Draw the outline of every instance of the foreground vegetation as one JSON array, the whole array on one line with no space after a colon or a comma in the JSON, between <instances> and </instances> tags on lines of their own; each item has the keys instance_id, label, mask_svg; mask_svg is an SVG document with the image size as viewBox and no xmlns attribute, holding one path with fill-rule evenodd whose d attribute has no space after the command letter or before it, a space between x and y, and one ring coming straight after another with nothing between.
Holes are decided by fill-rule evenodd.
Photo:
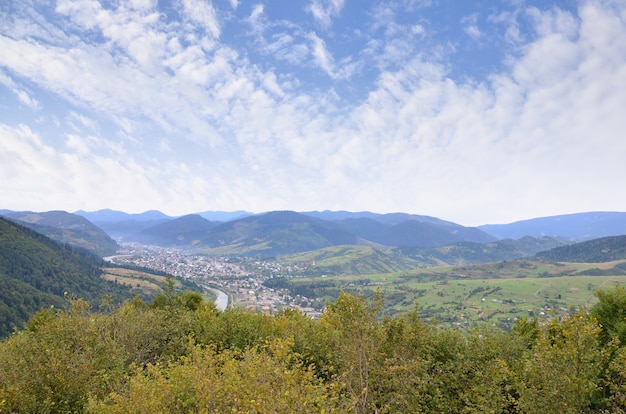
<instances>
[{"instance_id":1,"label":"foreground vegetation","mask_svg":"<svg viewBox=\"0 0 626 414\"><path fill-rule=\"evenodd\" d=\"M501 330L479 330L467 335L427 323L414 312L398 317L380 317L381 301L377 295L371 300L345 293L327 307L320 320L312 320L293 310L270 316L234 308L220 313L197 293L175 293L172 284L149 305L138 298L109 312L93 312L87 302L76 299L68 311L42 310L30 319L26 327L0 344L0 412L44 413L79 412L104 413L144 413L167 412L214 413L232 412L245 413L325 412L330 413L466 412L537 413L626 412L626 321L626 289L619 287L598 292L599 303L588 313L580 312L562 320L542 322L521 319L509 333Z\"/></svg>"}]
</instances>

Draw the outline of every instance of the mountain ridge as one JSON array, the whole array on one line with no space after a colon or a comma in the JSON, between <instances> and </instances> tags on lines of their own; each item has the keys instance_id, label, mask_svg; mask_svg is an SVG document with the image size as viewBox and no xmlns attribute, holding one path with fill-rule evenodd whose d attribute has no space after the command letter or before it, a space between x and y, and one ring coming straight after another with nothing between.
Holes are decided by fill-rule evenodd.
<instances>
[{"instance_id":1,"label":"mountain ridge","mask_svg":"<svg viewBox=\"0 0 626 414\"><path fill-rule=\"evenodd\" d=\"M119 245L103 230L84 217L74 214L59 210L44 212L32 212L28 211L20 212L10 212L3 215L7 219L15 221L24 226L30 228L59 242L71 244L85 249L102 257L114 254L119 249Z\"/></svg>"},{"instance_id":2,"label":"mountain ridge","mask_svg":"<svg viewBox=\"0 0 626 414\"><path fill-rule=\"evenodd\" d=\"M543 237L541 236L561 237L579 241L602 237L626 234L626 212L598 211L585 212L534 218L506 224L490 224L478 226L478 228L498 238L520 238L526 236Z\"/></svg>"}]
</instances>

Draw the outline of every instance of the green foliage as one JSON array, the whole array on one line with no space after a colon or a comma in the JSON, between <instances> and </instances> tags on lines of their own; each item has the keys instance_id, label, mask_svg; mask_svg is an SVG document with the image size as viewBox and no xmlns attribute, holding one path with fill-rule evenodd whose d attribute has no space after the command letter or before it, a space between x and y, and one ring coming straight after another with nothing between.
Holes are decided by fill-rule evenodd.
<instances>
[{"instance_id":1,"label":"green foliage","mask_svg":"<svg viewBox=\"0 0 626 414\"><path fill-rule=\"evenodd\" d=\"M83 298L94 303L98 303L101 295L107 294L119 302L125 299L131 298L130 289L108 282L101 278L101 270L102 260L86 251L55 242L42 235L0 217L0 337L5 337L12 332L14 327L20 328L39 309L52 306L59 307L67 306L66 295Z\"/></svg>"},{"instance_id":2,"label":"green foliage","mask_svg":"<svg viewBox=\"0 0 626 414\"><path fill-rule=\"evenodd\" d=\"M12 220L17 220L20 224L63 244L68 244L88 251L101 257L112 255L119 249L118 244L101 229L82 216L61 211L51 211L42 213L26 212L15 212L11 213L6 216Z\"/></svg>"},{"instance_id":3,"label":"green foliage","mask_svg":"<svg viewBox=\"0 0 626 414\"><path fill-rule=\"evenodd\" d=\"M608 290L600 290L595 293L600 302L590 311L597 320L602 329L600 338L604 344L615 338L619 339L621 344L626 344L626 288L617 285L615 288Z\"/></svg>"},{"instance_id":4,"label":"green foliage","mask_svg":"<svg viewBox=\"0 0 626 414\"><path fill-rule=\"evenodd\" d=\"M607 237L599 238L576 244L558 247L537 254L536 258L540 260L544 260L566 262L582 262L591 263L608 262L622 259L626 259L626 236L613 236Z\"/></svg>"},{"instance_id":5,"label":"green foliage","mask_svg":"<svg viewBox=\"0 0 626 414\"><path fill-rule=\"evenodd\" d=\"M381 317L382 298L376 293L371 300L345 293L327 307L320 320L313 320L294 310L270 316L234 308L221 313L194 293L167 290L149 305L138 298L108 313L94 312L86 301L76 299L69 310L44 309L31 318L25 328L0 343L0 413L52 413L81 412L104 413L203 412L276 413L291 412L314 413L396 413L400 412L475 413L553 413L626 412L626 353L617 341L601 339L603 330L594 317L581 312L561 320L554 319L545 324L523 319L509 333L497 330L477 330L466 335L425 322L416 310L401 317ZM623 293L618 289L605 294L618 297Z\"/></svg>"},{"instance_id":6,"label":"green foliage","mask_svg":"<svg viewBox=\"0 0 626 414\"><path fill-rule=\"evenodd\" d=\"M255 347L245 351L226 350L218 353L213 347L195 346L188 355L171 364L165 365L150 365L144 370L136 372L124 392L112 394L104 401L92 401L90 411L96 413L115 413L196 412L219 413L229 412L244 413L344 413L348 408L337 396L337 384L326 384L316 377L312 370L295 361L290 348L294 345L288 340L275 340L262 347Z\"/></svg>"},{"instance_id":7,"label":"green foliage","mask_svg":"<svg viewBox=\"0 0 626 414\"><path fill-rule=\"evenodd\" d=\"M600 380L599 376L602 365L603 351L599 345L598 334L600 330L595 321L581 312L561 322L553 321L540 330L536 343L529 351L520 370L518 388L519 395L518 406L524 412L552 412L569 413L590 412L592 397L599 385Z\"/></svg>"}]
</instances>

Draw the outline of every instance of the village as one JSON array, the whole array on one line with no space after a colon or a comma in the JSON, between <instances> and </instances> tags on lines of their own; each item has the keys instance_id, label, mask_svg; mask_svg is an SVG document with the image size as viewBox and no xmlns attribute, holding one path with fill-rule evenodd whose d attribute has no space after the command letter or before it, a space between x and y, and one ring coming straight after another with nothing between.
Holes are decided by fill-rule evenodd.
<instances>
[{"instance_id":1,"label":"village","mask_svg":"<svg viewBox=\"0 0 626 414\"><path fill-rule=\"evenodd\" d=\"M221 291L228 296L228 305L272 314L288 309L296 309L313 318L318 318L325 303L318 300L299 296L291 296L288 291L269 288L262 284L267 280L275 277L288 276L297 270L297 266L285 266L278 262L271 260L190 254L178 249L132 243L122 244L122 249L119 254L108 259L116 264L136 266L154 270L191 281L205 288L208 294L211 290Z\"/></svg>"}]
</instances>

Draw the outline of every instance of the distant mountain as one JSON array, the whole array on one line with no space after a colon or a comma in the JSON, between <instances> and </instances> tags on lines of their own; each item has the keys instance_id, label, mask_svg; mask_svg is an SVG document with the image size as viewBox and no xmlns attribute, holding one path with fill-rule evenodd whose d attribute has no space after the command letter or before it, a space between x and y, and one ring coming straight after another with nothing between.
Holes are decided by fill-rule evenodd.
<instances>
[{"instance_id":1,"label":"distant mountain","mask_svg":"<svg viewBox=\"0 0 626 414\"><path fill-rule=\"evenodd\" d=\"M37 212L27 212L13 212L3 215L8 219L16 221L23 225L62 243L66 243L80 247L90 251L102 257L114 254L120 248L115 241L104 231L82 216L61 211Z\"/></svg>"},{"instance_id":2,"label":"distant mountain","mask_svg":"<svg viewBox=\"0 0 626 414\"><path fill-rule=\"evenodd\" d=\"M626 259L626 236L614 236L595 239L583 242L555 248L538 253L535 257L537 260L563 262L598 263Z\"/></svg>"},{"instance_id":3,"label":"distant mountain","mask_svg":"<svg viewBox=\"0 0 626 414\"><path fill-rule=\"evenodd\" d=\"M529 258L540 252L559 246L565 245L564 241L558 239L546 237L539 238L525 237L517 240L507 239L487 243L459 242L443 246L432 248L404 247L395 249L402 255L417 261L423 266L457 265L474 264Z\"/></svg>"},{"instance_id":4,"label":"distant mountain","mask_svg":"<svg viewBox=\"0 0 626 414\"><path fill-rule=\"evenodd\" d=\"M397 213L367 217L349 218L334 221L337 225L361 238L365 239L371 242L388 246L427 247L435 247L463 241L484 243L496 240L495 238L478 229L465 227L457 224L426 216L421 216Z\"/></svg>"},{"instance_id":5,"label":"distant mountain","mask_svg":"<svg viewBox=\"0 0 626 414\"><path fill-rule=\"evenodd\" d=\"M172 218L159 211L155 210L151 210L141 213L128 213L108 209L98 210L99 211L89 212L79 210L73 213L82 216L93 222L108 222L133 221L148 221L167 220Z\"/></svg>"},{"instance_id":6,"label":"distant mountain","mask_svg":"<svg viewBox=\"0 0 626 414\"><path fill-rule=\"evenodd\" d=\"M477 226L483 231L498 238L510 238L517 239L525 236L540 237L544 236L553 237L560 237L579 241L609 236L626 235L626 212L589 212L584 213L562 215L530 219L507 224L493 224Z\"/></svg>"},{"instance_id":7,"label":"distant mountain","mask_svg":"<svg viewBox=\"0 0 626 414\"><path fill-rule=\"evenodd\" d=\"M332 211L327 210L323 211L319 211L303 212L302 214L328 221L339 221L353 219L360 219L364 218L371 219L384 224L393 225L408 221L414 221L430 223L441 225L445 224L450 225L459 226L454 223L442 220L435 217L397 212L398 213L387 213L383 214L364 211L359 212L337 211Z\"/></svg>"},{"instance_id":8,"label":"distant mountain","mask_svg":"<svg viewBox=\"0 0 626 414\"><path fill-rule=\"evenodd\" d=\"M72 297L82 298L90 302L96 309L104 294L108 294L118 301L132 298L130 288L108 282L101 278L103 261L94 255L67 245L56 242L40 233L9 220L0 217L0 336L6 336L11 332L13 326L21 327L34 312L49 306L62 307L67 306L66 293Z\"/></svg>"},{"instance_id":9,"label":"distant mountain","mask_svg":"<svg viewBox=\"0 0 626 414\"><path fill-rule=\"evenodd\" d=\"M210 248L223 248L228 247L228 250L243 253L250 252L254 254L279 255L317 249L332 246L344 244L359 244L356 236L338 227L331 222L326 221L291 211L274 211L220 224L209 231L205 238L201 240L204 245Z\"/></svg>"},{"instance_id":10,"label":"distant mountain","mask_svg":"<svg viewBox=\"0 0 626 414\"><path fill-rule=\"evenodd\" d=\"M381 214L364 211L359 212L339 211L335 211L325 210L323 211L316 211L302 212L302 214L312 217L320 219L329 221L336 220L353 219L364 218L375 218L381 216Z\"/></svg>"},{"instance_id":11,"label":"distant mountain","mask_svg":"<svg viewBox=\"0 0 626 414\"><path fill-rule=\"evenodd\" d=\"M468 241L481 243L493 241L496 239L475 228L468 228L431 217L410 215L401 213L393 214L357 213L337 212L326 212L317 214L301 213L290 211L275 211L267 213L249 216L223 223L206 221L199 215L186 216L146 228L132 236L129 240L165 246L193 247L218 253L237 254L259 254L282 255L340 245L367 245L435 247L462 241ZM336 220L327 220L316 217L335 218L344 217Z\"/></svg>"},{"instance_id":12,"label":"distant mountain","mask_svg":"<svg viewBox=\"0 0 626 414\"><path fill-rule=\"evenodd\" d=\"M121 241L129 241L138 233L153 226L172 220L172 218L159 211L154 210L150 210L143 213L132 214L113 210L105 209L92 212L86 212L79 209L75 214L85 217L107 233L111 237Z\"/></svg>"},{"instance_id":13,"label":"distant mountain","mask_svg":"<svg viewBox=\"0 0 626 414\"><path fill-rule=\"evenodd\" d=\"M207 231L218 224L210 221L197 214L191 214L164 222L145 229L139 232L134 236L133 240L148 244L164 246L193 246L206 237Z\"/></svg>"},{"instance_id":14,"label":"distant mountain","mask_svg":"<svg viewBox=\"0 0 626 414\"><path fill-rule=\"evenodd\" d=\"M208 211L196 213L206 219L210 221L217 221L224 222L242 218L253 215L255 214L247 211L240 210L236 211L229 212L221 211Z\"/></svg>"}]
</instances>

